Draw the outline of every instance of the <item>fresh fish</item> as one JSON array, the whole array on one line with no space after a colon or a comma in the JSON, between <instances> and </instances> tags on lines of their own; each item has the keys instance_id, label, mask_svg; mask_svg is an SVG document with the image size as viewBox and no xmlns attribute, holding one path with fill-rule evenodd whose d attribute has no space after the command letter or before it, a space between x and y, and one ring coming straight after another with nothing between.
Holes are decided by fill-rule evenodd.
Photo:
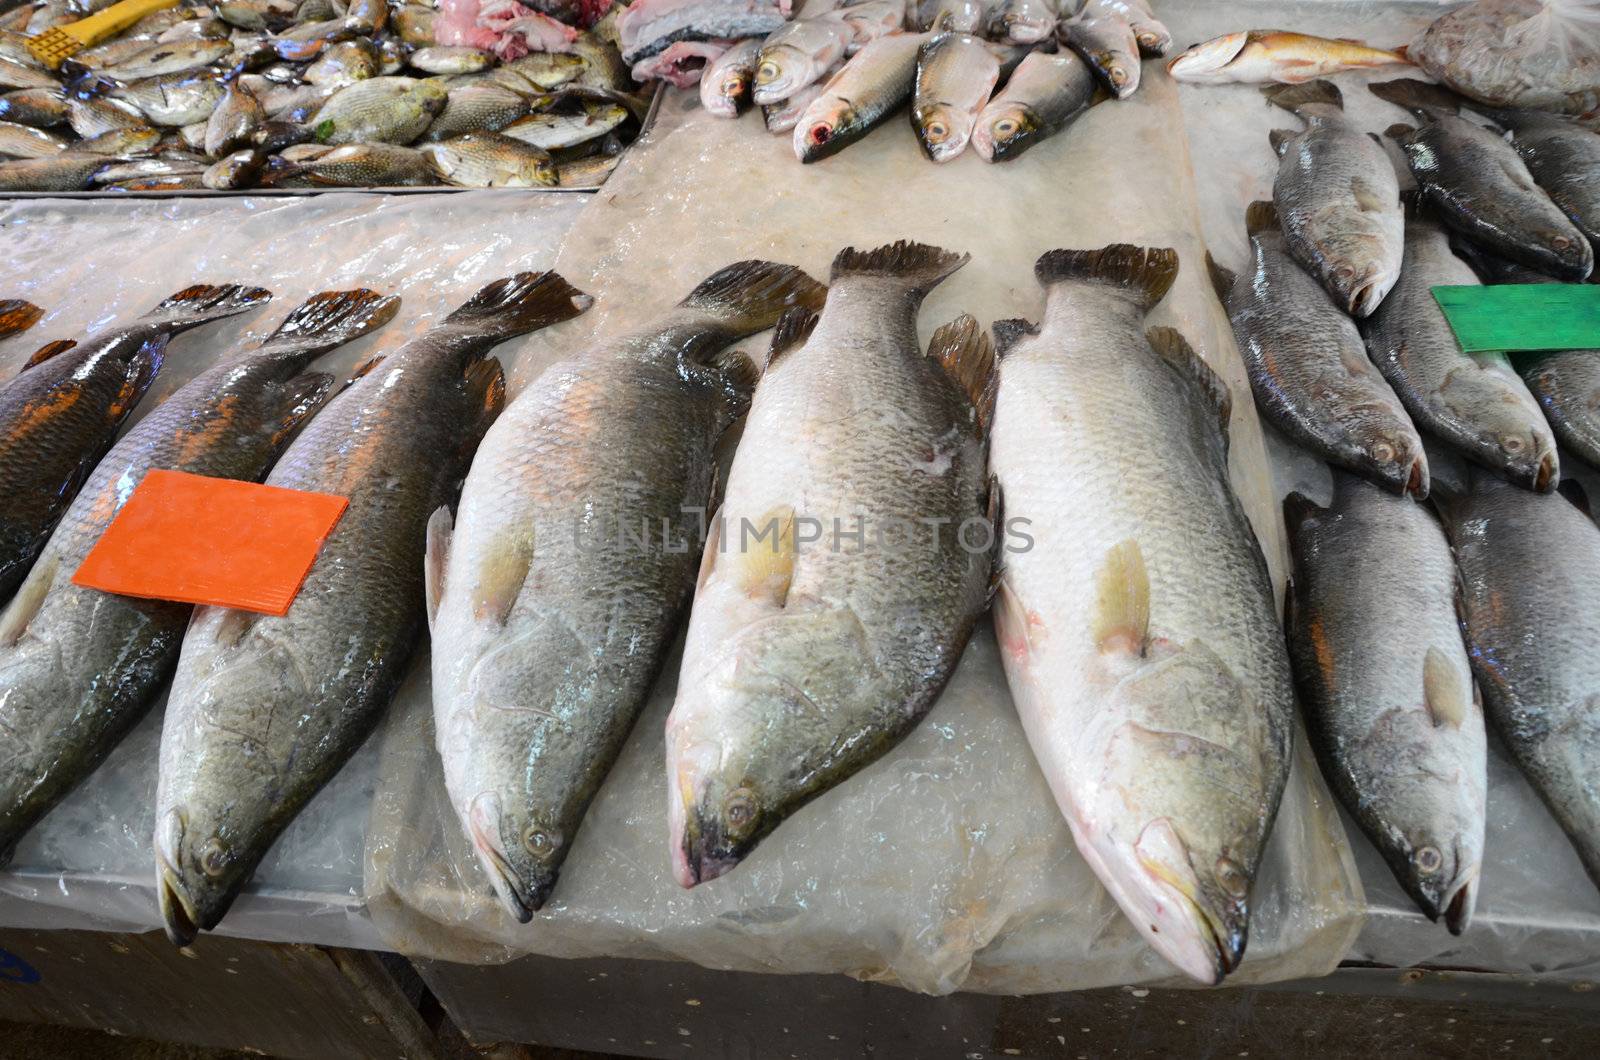
<instances>
[{"instance_id":1,"label":"fresh fish","mask_svg":"<svg viewBox=\"0 0 1600 1060\"><path fill-rule=\"evenodd\" d=\"M1495 132L1451 113L1455 99L1436 86L1407 78L1368 86L1374 94L1427 120L1420 129L1398 124L1387 131L1400 144L1422 195L1432 203L1445 223L1495 253L1563 280L1583 280L1593 271L1595 248L1535 181L1515 149Z\"/></svg>"},{"instance_id":2,"label":"fresh fish","mask_svg":"<svg viewBox=\"0 0 1600 1060\"><path fill-rule=\"evenodd\" d=\"M340 89L363 80L380 76L381 64L376 47L364 37L336 43L323 50L316 60L304 69L304 81L334 90Z\"/></svg>"},{"instance_id":3,"label":"fresh fish","mask_svg":"<svg viewBox=\"0 0 1600 1060\"><path fill-rule=\"evenodd\" d=\"M438 13L433 7L421 4L408 3L397 8L391 15L391 26L405 43L421 47L432 46L435 40L434 25Z\"/></svg>"},{"instance_id":4,"label":"fresh fish","mask_svg":"<svg viewBox=\"0 0 1600 1060\"><path fill-rule=\"evenodd\" d=\"M1365 324L1365 339L1371 356L1419 427L1447 442L1469 458L1500 473L1528 490L1548 491L1559 483L1555 441L1535 399L1501 353L1465 354L1431 293L1434 286L1476 284L1474 272L1451 253L1444 230L1425 218L1407 219L1405 255L1399 282Z\"/></svg>"},{"instance_id":5,"label":"fresh fish","mask_svg":"<svg viewBox=\"0 0 1600 1060\"><path fill-rule=\"evenodd\" d=\"M344 144L327 150L326 145L303 145L309 148L315 146L324 148L313 157L297 162L297 173L304 175L312 185L344 187L427 186L438 184L440 180L427 155L416 149L381 143Z\"/></svg>"},{"instance_id":6,"label":"fresh fish","mask_svg":"<svg viewBox=\"0 0 1600 1060\"><path fill-rule=\"evenodd\" d=\"M1085 62L1071 50L1051 54L1035 51L1023 58L1004 88L990 100L977 119L972 138L974 150L988 161L1004 161L1015 157L1067 126L1090 107L1096 90L1096 79Z\"/></svg>"},{"instance_id":7,"label":"fresh fish","mask_svg":"<svg viewBox=\"0 0 1600 1060\"><path fill-rule=\"evenodd\" d=\"M884 36L863 47L827 82L821 95L812 102L794 128L793 141L797 158L807 163L829 157L863 137L910 99L914 90L918 53L928 35L906 33Z\"/></svg>"},{"instance_id":8,"label":"fresh fish","mask_svg":"<svg viewBox=\"0 0 1600 1060\"><path fill-rule=\"evenodd\" d=\"M149 128L149 123L134 108L104 99L72 99L68 101L70 127L79 137L91 138L116 129L138 129Z\"/></svg>"},{"instance_id":9,"label":"fresh fish","mask_svg":"<svg viewBox=\"0 0 1600 1060\"><path fill-rule=\"evenodd\" d=\"M440 178L446 183L463 187L523 187L556 186L558 182L557 168L548 151L507 135L494 132L478 132L465 134L442 142L425 144L420 149Z\"/></svg>"},{"instance_id":10,"label":"fresh fish","mask_svg":"<svg viewBox=\"0 0 1600 1060\"><path fill-rule=\"evenodd\" d=\"M853 30L842 21L830 18L809 18L789 23L766 39L761 46L755 73L753 100L758 106L774 105L820 79L824 73L844 57L846 45L853 39Z\"/></svg>"},{"instance_id":11,"label":"fresh fish","mask_svg":"<svg viewBox=\"0 0 1600 1060\"><path fill-rule=\"evenodd\" d=\"M1273 201L1281 220L1290 253L1321 282L1338 303L1354 317L1367 317L1380 305L1398 280L1404 245L1404 217L1395 170L1382 146L1345 118L1340 91L1327 81L1294 86L1275 86L1262 90L1269 100L1301 117L1307 124L1302 132L1275 131L1270 138L1280 160L1273 188Z\"/></svg>"},{"instance_id":12,"label":"fresh fish","mask_svg":"<svg viewBox=\"0 0 1600 1060\"><path fill-rule=\"evenodd\" d=\"M1512 757L1572 841L1589 876L1600 886L1600 794L1593 780L1600 767L1600 716L1594 711L1595 691L1600 685L1600 635L1594 602L1600 590L1600 530L1585 513L1559 493L1538 495L1519 490L1490 475L1473 472L1465 495L1441 498L1441 514L1461 572L1465 636L1487 716Z\"/></svg>"},{"instance_id":13,"label":"fresh fish","mask_svg":"<svg viewBox=\"0 0 1600 1060\"><path fill-rule=\"evenodd\" d=\"M228 56L234 48L228 40L196 39L168 43L156 42L146 49L112 64L93 67L97 73L121 81L126 81L182 73L206 67Z\"/></svg>"},{"instance_id":14,"label":"fresh fish","mask_svg":"<svg viewBox=\"0 0 1600 1060\"><path fill-rule=\"evenodd\" d=\"M1146 0L1087 0L1079 14L1094 18L1111 18L1126 21L1133 31L1142 55L1154 57L1164 55L1171 45L1171 35L1164 24L1156 18Z\"/></svg>"},{"instance_id":15,"label":"fresh fish","mask_svg":"<svg viewBox=\"0 0 1600 1060\"><path fill-rule=\"evenodd\" d=\"M505 64L503 69L513 72L539 90L547 91L578 80L588 71L589 65L582 56L564 53L534 53Z\"/></svg>"},{"instance_id":16,"label":"fresh fish","mask_svg":"<svg viewBox=\"0 0 1600 1060\"><path fill-rule=\"evenodd\" d=\"M989 36L996 39L1004 39L1021 44L1031 44L1045 40L1053 35L1059 18L1057 13L1055 0L1005 0L991 13L988 29Z\"/></svg>"},{"instance_id":17,"label":"fresh fish","mask_svg":"<svg viewBox=\"0 0 1600 1060\"><path fill-rule=\"evenodd\" d=\"M1443 918L1451 934L1461 935L1471 920L1478 891L1485 833L1486 745L1484 722L1457 616L1458 579L1450 546L1437 520L1421 505L1337 473L1332 504L1326 509L1295 492L1283 502L1295 568L1285 604L1285 626L1308 734L1329 785L1387 862L1399 883L1431 920Z\"/></svg>"},{"instance_id":18,"label":"fresh fish","mask_svg":"<svg viewBox=\"0 0 1600 1060\"><path fill-rule=\"evenodd\" d=\"M779 104L763 108L763 117L765 126L769 132L776 134L791 131L814 100L822 95L827 79L837 72L837 67L825 76L825 79L797 92L786 100Z\"/></svg>"},{"instance_id":19,"label":"fresh fish","mask_svg":"<svg viewBox=\"0 0 1600 1060\"><path fill-rule=\"evenodd\" d=\"M1303 448L1394 492L1426 496L1429 488L1428 467L1422 441L1402 403L1369 358L1358 327L1289 253L1279 220L1270 203L1254 203L1246 214L1252 257L1248 272L1239 278L1207 259L1214 285L1229 315L1259 410L1267 420Z\"/></svg>"},{"instance_id":20,"label":"fresh fish","mask_svg":"<svg viewBox=\"0 0 1600 1060\"><path fill-rule=\"evenodd\" d=\"M250 143L254 134L267 120L263 104L247 89L235 83L229 85L217 106L206 121L204 148L206 155L215 158L220 158Z\"/></svg>"},{"instance_id":21,"label":"fresh fish","mask_svg":"<svg viewBox=\"0 0 1600 1060\"><path fill-rule=\"evenodd\" d=\"M1002 661L1026 733L1083 857L1147 943L1185 974L1213 985L1237 967L1246 945L1252 887L1286 780L1293 728L1292 681L1266 565L1229 481L1227 456L1228 388L1174 330L1145 331L1144 318L1170 287L1179 268L1176 252L1117 245L1098 250L1057 250L1042 256L1034 270L1047 291L1043 323L1001 322L995 326L1002 365L990 464L1003 492L1006 517L1028 519L1029 549L1007 551L993 612Z\"/></svg>"},{"instance_id":22,"label":"fresh fish","mask_svg":"<svg viewBox=\"0 0 1600 1060\"><path fill-rule=\"evenodd\" d=\"M618 127L629 115L625 107L611 103L585 103L576 114L553 110L535 112L504 127L499 131L505 136L547 151L571 147L591 141L607 134Z\"/></svg>"},{"instance_id":23,"label":"fresh fish","mask_svg":"<svg viewBox=\"0 0 1600 1060\"><path fill-rule=\"evenodd\" d=\"M60 152L68 144L65 140L44 130L25 125L0 120L0 157L21 158L48 158Z\"/></svg>"},{"instance_id":24,"label":"fresh fish","mask_svg":"<svg viewBox=\"0 0 1600 1060\"><path fill-rule=\"evenodd\" d=\"M917 0L917 25L922 31L936 33L952 32L967 34L982 33L989 18L990 0Z\"/></svg>"},{"instance_id":25,"label":"fresh fish","mask_svg":"<svg viewBox=\"0 0 1600 1060\"><path fill-rule=\"evenodd\" d=\"M464 133L498 131L529 113L530 105L524 96L491 81L451 87L444 107L429 126L423 137L427 141L445 140Z\"/></svg>"},{"instance_id":26,"label":"fresh fish","mask_svg":"<svg viewBox=\"0 0 1600 1060\"><path fill-rule=\"evenodd\" d=\"M622 61L631 67L666 50L673 44L720 40L727 41L770 35L785 25L791 7L787 0L635 0L616 15L615 25Z\"/></svg>"},{"instance_id":27,"label":"fresh fish","mask_svg":"<svg viewBox=\"0 0 1600 1060\"><path fill-rule=\"evenodd\" d=\"M595 154L578 159L558 162L559 183L560 187L597 187L603 184L621 161L621 154Z\"/></svg>"},{"instance_id":28,"label":"fresh fish","mask_svg":"<svg viewBox=\"0 0 1600 1060\"><path fill-rule=\"evenodd\" d=\"M843 250L833 262L828 299L819 318L788 316L777 332L703 556L674 705L666 726L669 835L674 875L687 888L728 873L788 816L890 751L930 709L952 672L987 601L994 538L985 457L993 390L993 350L970 316L939 329L926 356L917 341L916 314L925 294L968 261L968 256L903 241L871 251ZM884 528L919 523L946 528L899 542ZM864 530L864 542L818 543L830 526Z\"/></svg>"},{"instance_id":29,"label":"fresh fish","mask_svg":"<svg viewBox=\"0 0 1600 1060\"><path fill-rule=\"evenodd\" d=\"M218 75L210 72L169 74L137 80L112 89L112 97L132 105L151 123L167 127L176 127L208 119L226 91L226 87Z\"/></svg>"},{"instance_id":30,"label":"fresh fish","mask_svg":"<svg viewBox=\"0 0 1600 1060\"><path fill-rule=\"evenodd\" d=\"M459 74L477 72L487 69L496 62L493 53L470 47L430 46L413 51L408 58L409 64L416 69L432 74Z\"/></svg>"},{"instance_id":31,"label":"fresh fish","mask_svg":"<svg viewBox=\"0 0 1600 1060\"><path fill-rule=\"evenodd\" d=\"M1061 22L1058 31L1061 39L1084 59L1114 96L1119 99L1127 98L1137 89L1141 74L1139 43L1130 24L1121 18L1109 16L1080 16Z\"/></svg>"},{"instance_id":32,"label":"fresh fish","mask_svg":"<svg viewBox=\"0 0 1600 1060\"><path fill-rule=\"evenodd\" d=\"M254 186L267 168L269 159L265 153L254 148L247 148L234 152L218 160L205 171L201 179L202 185L213 190L236 190Z\"/></svg>"},{"instance_id":33,"label":"fresh fish","mask_svg":"<svg viewBox=\"0 0 1600 1060\"><path fill-rule=\"evenodd\" d=\"M96 185L119 184L136 179L177 176L198 178L209 168L204 162L176 161L159 158L146 158L124 162L111 162L95 173L93 180Z\"/></svg>"},{"instance_id":34,"label":"fresh fish","mask_svg":"<svg viewBox=\"0 0 1600 1060\"><path fill-rule=\"evenodd\" d=\"M826 292L805 274L787 265L746 260L711 275L654 326L576 353L552 367L512 405L486 438L466 482L454 531L444 511L430 524L428 558L430 597L438 607L433 621L435 729L450 799L504 908L524 922L547 900L588 804L611 767L664 662L701 560L693 549L714 499L714 446L726 427L744 412L756 372L742 357L718 358L726 345L770 326L791 306L816 307ZM643 525L664 528L661 540L637 547L623 535Z\"/></svg>"},{"instance_id":35,"label":"fresh fish","mask_svg":"<svg viewBox=\"0 0 1600 1060\"><path fill-rule=\"evenodd\" d=\"M160 130L144 125L117 128L74 142L63 152L63 156L102 156L101 161L111 158L130 158L149 153L157 148L163 139Z\"/></svg>"},{"instance_id":36,"label":"fresh fish","mask_svg":"<svg viewBox=\"0 0 1600 1060\"><path fill-rule=\"evenodd\" d=\"M702 105L708 112L724 117L736 117L742 107L750 102L759 54L763 46L761 39L750 38L735 45L709 64L702 75L699 88Z\"/></svg>"},{"instance_id":37,"label":"fresh fish","mask_svg":"<svg viewBox=\"0 0 1600 1060\"><path fill-rule=\"evenodd\" d=\"M0 857L7 857L19 838L102 760L149 708L174 667L191 608L186 604L116 595L74 585L72 576L148 470L159 469L233 479L259 480L294 429L319 406L335 380L329 375L305 370L318 355L381 326L395 314L399 300L364 291L319 293L293 313L262 346L201 373L141 420L101 461L45 546L36 565L0 619L0 721L10 736L8 759L0 775Z\"/></svg>"},{"instance_id":38,"label":"fresh fish","mask_svg":"<svg viewBox=\"0 0 1600 1060\"><path fill-rule=\"evenodd\" d=\"M277 617L212 607L198 607L185 634L162 733L155 834L157 887L168 936L180 946L217 924L280 832L371 733L398 686L424 625L423 552L429 515L453 500L477 444L503 403L504 375L489 350L503 341L578 315L590 301L554 273L522 274L490 284L428 332L385 357L333 400L288 447L266 480L270 485L344 495L350 504L325 543L286 615Z\"/></svg>"},{"instance_id":39,"label":"fresh fish","mask_svg":"<svg viewBox=\"0 0 1600 1060\"><path fill-rule=\"evenodd\" d=\"M317 139L322 142L336 144L367 142L410 143L423 134L437 113L443 109L448 97L448 89L437 81L395 77L360 81L338 91L318 111L313 123Z\"/></svg>"},{"instance_id":40,"label":"fresh fish","mask_svg":"<svg viewBox=\"0 0 1600 1060\"><path fill-rule=\"evenodd\" d=\"M1512 144L1535 180L1600 253L1600 134L1584 128L1573 121L1542 112L1525 110L1502 110L1488 112L1498 125L1513 132Z\"/></svg>"},{"instance_id":41,"label":"fresh fish","mask_svg":"<svg viewBox=\"0 0 1600 1060\"><path fill-rule=\"evenodd\" d=\"M0 120L41 128L66 123L70 114L70 107L59 89L32 88L11 91L0 96Z\"/></svg>"},{"instance_id":42,"label":"fresh fish","mask_svg":"<svg viewBox=\"0 0 1600 1060\"><path fill-rule=\"evenodd\" d=\"M1359 42L1324 38L1280 30L1254 30L1227 34L1190 47L1166 64L1169 73L1177 81L1201 84L1218 84L1235 82L1296 84L1349 70L1366 69L1409 62L1403 52L1371 48Z\"/></svg>"},{"instance_id":43,"label":"fresh fish","mask_svg":"<svg viewBox=\"0 0 1600 1060\"><path fill-rule=\"evenodd\" d=\"M29 330L43 317L44 309L26 300L17 299L0 299L0 338L5 338Z\"/></svg>"},{"instance_id":44,"label":"fresh fish","mask_svg":"<svg viewBox=\"0 0 1600 1060\"><path fill-rule=\"evenodd\" d=\"M231 26L247 30L264 30L277 31L287 28L294 20L295 4L286 0L225 0L216 6L217 17Z\"/></svg>"},{"instance_id":45,"label":"fresh fish","mask_svg":"<svg viewBox=\"0 0 1600 1060\"><path fill-rule=\"evenodd\" d=\"M166 340L179 332L254 308L271 297L268 292L255 288L198 285L179 291L146 315L125 325L92 335L68 352L60 352L32 364L0 389L0 561L0 599L9 598L28 572L54 525L111 444L122 422L137 404L161 367Z\"/></svg>"},{"instance_id":46,"label":"fresh fish","mask_svg":"<svg viewBox=\"0 0 1600 1060\"><path fill-rule=\"evenodd\" d=\"M87 188L96 170L106 162L105 158L73 151L63 151L46 158L13 160L0 162L0 191L79 191Z\"/></svg>"},{"instance_id":47,"label":"fresh fish","mask_svg":"<svg viewBox=\"0 0 1600 1060\"><path fill-rule=\"evenodd\" d=\"M11 89L40 88L55 89L60 87L55 79L46 71L33 65L26 65L0 56L0 88Z\"/></svg>"},{"instance_id":48,"label":"fresh fish","mask_svg":"<svg viewBox=\"0 0 1600 1060\"><path fill-rule=\"evenodd\" d=\"M918 58L912 106L910 112L912 126L926 155L935 162L949 161L964 151L970 139L980 111L988 101L999 77L1000 62L984 40L967 34L943 33L922 44Z\"/></svg>"}]
</instances>

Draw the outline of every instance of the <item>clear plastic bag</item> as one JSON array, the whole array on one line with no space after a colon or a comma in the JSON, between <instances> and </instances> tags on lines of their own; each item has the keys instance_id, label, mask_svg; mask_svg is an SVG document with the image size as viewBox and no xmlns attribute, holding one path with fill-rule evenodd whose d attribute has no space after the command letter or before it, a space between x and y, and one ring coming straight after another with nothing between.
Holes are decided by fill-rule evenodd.
<instances>
[{"instance_id":1,"label":"clear plastic bag","mask_svg":"<svg viewBox=\"0 0 1600 1060\"><path fill-rule=\"evenodd\" d=\"M1409 51L1410 57L1435 78L1467 96L1495 106L1543 109L1581 115L1600 108L1600 0L1480 0L1441 17L1419 36Z\"/></svg>"}]
</instances>

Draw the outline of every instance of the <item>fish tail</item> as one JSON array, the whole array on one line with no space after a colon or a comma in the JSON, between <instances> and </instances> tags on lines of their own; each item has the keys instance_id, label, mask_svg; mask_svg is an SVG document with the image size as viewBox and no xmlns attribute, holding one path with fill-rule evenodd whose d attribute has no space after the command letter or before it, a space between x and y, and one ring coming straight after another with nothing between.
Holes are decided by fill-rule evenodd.
<instances>
[{"instance_id":1,"label":"fish tail","mask_svg":"<svg viewBox=\"0 0 1600 1060\"><path fill-rule=\"evenodd\" d=\"M1304 106L1314 104L1328 105L1343 110L1342 94L1334 84L1325 80L1313 80L1297 84L1276 84L1261 87L1262 94L1273 104L1294 113Z\"/></svg>"},{"instance_id":2,"label":"fish tail","mask_svg":"<svg viewBox=\"0 0 1600 1060\"><path fill-rule=\"evenodd\" d=\"M701 282L679 305L705 314L736 338L756 333L773 326L793 306L812 311L820 310L828 289L796 266L760 260L745 260L724 267Z\"/></svg>"},{"instance_id":3,"label":"fish tail","mask_svg":"<svg viewBox=\"0 0 1600 1060\"><path fill-rule=\"evenodd\" d=\"M43 316L44 310L33 303L23 300L2 300L0 304L0 337L6 336L28 330Z\"/></svg>"},{"instance_id":4,"label":"fish tail","mask_svg":"<svg viewBox=\"0 0 1600 1060\"><path fill-rule=\"evenodd\" d=\"M1444 87L1412 78L1400 78L1393 80L1368 85L1369 90L1379 98L1399 106L1419 116L1427 117L1442 114L1457 114L1463 99Z\"/></svg>"},{"instance_id":5,"label":"fish tail","mask_svg":"<svg viewBox=\"0 0 1600 1060\"><path fill-rule=\"evenodd\" d=\"M538 273L524 272L489 283L446 318L444 323L455 325L497 343L576 317L593 304L592 297L576 289L557 273L548 271Z\"/></svg>"},{"instance_id":6,"label":"fish tail","mask_svg":"<svg viewBox=\"0 0 1600 1060\"><path fill-rule=\"evenodd\" d=\"M913 289L919 299L970 260L970 255L910 241L903 240L866 251L848 247L837 255L831 267L830 284L849 276L877 276L897 279Z\"/></svg>"},{"instance_id":7,"label":"fish tail","mask_svg":"<svg viewBox=\"0 0 1600 1060\"><path fill-rule=\"evenodd\" d=\"M269 302L273 294L266 289L235 284L219 285L197 284L174 293L142 318L143 322L161 331L171 334L251 310Z\"/></svg>"},{"instance_id":8,"label":"fish tail","mask_svg":"<svg viewBox=\"0 0 1600 1060\"><path fill-rule=\"evenodd\" d=\"M399 296L384 296L365 288L348 291L326 291L315 294L287 316L267 340L266 345L286 345L309 353L329 350L376 330L392 320L401 305Z\"/></svg>"},{"instance_id":9,"label":"fish tail","mask_svg":"<svg viewBox=\"0 0 1600 1060\"><path fill-rule=\"evenodd\" d=\"M997 363L994 346L989 336L969 313L963 315L937 328L930 342L928 356L940 364L948 377L965 395L975 411L980 431L986 435L992 422L998 383Z\"/></svg>"},{"instance_id":10,"label":"fish tail","mask_svg":"<svg viewBox=\"0 0 1600 1060\"><path fill-rule=\"evenodd\" d=\"M1236 275L1230 270L1221 265L1216 261L1208 249L1205 254L1205 264L1215 292L1220 300L1226 303L1236 280Z\"/></svg>"},{"instance_id":11,"label":"fish tail","mask_svg":"<svg viewBox=\"0 0 1600 1060\"><path fill-rule=\"evenodd\" d=\"M1039 283L1047 288L1059 283L1071 281L1096 282L1134 291L1141 296L1143 308L1148 309L1158 303L1170 289L1178 274L1179 262L1177 251L1170 248L1144 248L1126 244L1114 244L1095 250L1058 249L1047 252L1036 261L1035 273Z\"/></svg>"},{"instance_id":12,"label":"fish tail","mask_svg":"<svg viewBox=\"0 0 1600 1060\"><path fill-rule=\"evenodd\" d=\"M1268 200L1258 200L1249 204L1246 210L1245 222L1247 234L1252 236L1262 232L1278 228L1280 220L1275 204Z\"/></svg>"}]
</instances>

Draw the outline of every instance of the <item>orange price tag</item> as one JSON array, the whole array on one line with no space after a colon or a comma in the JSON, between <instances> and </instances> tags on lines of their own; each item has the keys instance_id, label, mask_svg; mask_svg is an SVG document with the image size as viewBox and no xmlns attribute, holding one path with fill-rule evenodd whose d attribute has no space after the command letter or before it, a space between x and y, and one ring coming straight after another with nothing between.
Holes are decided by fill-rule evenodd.
<instances>
[{"instance_id":1,"label":"orange price tag","mask_svg":"<svg viewBox=\"0 0 1600 1060\"><path fill-rule=\"evenodd\" d=\"M345 497L154 469L148 472L71 579L74 584L123 595L221 606L281 616L287 612L323 544L349 504Z\"/></svg>"}]
</instances>

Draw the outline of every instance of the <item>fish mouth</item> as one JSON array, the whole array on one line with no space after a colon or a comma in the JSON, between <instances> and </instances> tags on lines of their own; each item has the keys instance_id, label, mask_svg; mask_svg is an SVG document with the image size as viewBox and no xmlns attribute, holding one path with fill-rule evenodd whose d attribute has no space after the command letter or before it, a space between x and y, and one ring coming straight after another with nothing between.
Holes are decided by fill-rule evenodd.
<instances>
[{"instance_id":1,"label":"fish mouth","mask_svg":"<svg viewBox=\"0 0 1600 1060\"><path fill-rule=\"evenodd\" d=\"M198 918L192 901L175 872L166 863L158 866L158 903L164 926L165 934L174 945L180 948L186 947L193 943L199 932Z\"/></svg>"},{"instance_id":2,"label":"fish mouth","mask_svg":"<svg viewBox=\"0 0 1600 1060\"><path fill-rule=\"evenodd\" d=\"M519 923L529 923L533 913L542 907L555 885L554 873L529 885L524 885L505 852L498 836L498 814L491 811L494 827L482 818L480 807L485 797L480 796L474 802L468 816L468 830L480 863L489 879L494 892L503 909Z\"/></svg>"},{"instance_id":3,"label":"fish mouth","mask_svg":"<svg viewBox=\"0 0 1600 1060\"><path fill-rule=\"evenodd\" d=\"M1349 299L1349 313L1358 319L1370 316L1385 298L1391 285L1378 278L1374 278L1360 284L1352 289Z\"/></svg>"},{"instance_id":4,"label":"fish mouth","mask_svg":"<svg viewBox=\"0 0 1600 1060\"><path fill-rule=\"evenodd\" d=\"M1174 74L1194 74L1216 72L1227 66L1240 54L1248 40L1248 33L1237 32L1197 45L1193 45L1167 63L1168 72Z\"/></svg>"},{"instance_id":5,"label":"fish mouth","mask_svg":"<svg viewBox=\"0 0 1600 1060\"><path fill-rule=\"evenodd\" d=\"M1475 873L1460 884L1447 901L1442 915L1447 929L1452 936L1461 936L1470 924L1475 905L1477 875Z\"/></svg>"},{"instance_id":6,"label":"fish mouth","mask_svg":"<svg viewBox=\"0 0 1600 1060\"><path fill-rule=\"evenodd\" d=\"M1409 477L1405 485L1403 492L1418 498L1427 498L1430 488L1429 473L1424 456L1419 455L1413 460Z\"/></svg>"}]
</instances>

